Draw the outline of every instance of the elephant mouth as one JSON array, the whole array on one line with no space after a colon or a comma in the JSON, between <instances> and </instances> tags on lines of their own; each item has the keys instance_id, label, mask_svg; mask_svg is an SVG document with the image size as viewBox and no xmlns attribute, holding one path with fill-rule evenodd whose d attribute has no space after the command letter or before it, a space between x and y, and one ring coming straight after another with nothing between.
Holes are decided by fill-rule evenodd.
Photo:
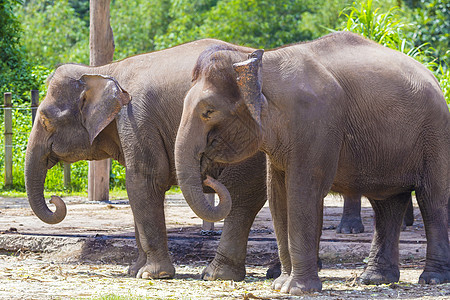
<instances>
[{"instance_id":1,"label":"elephant mouth","mask_svg":"<svg viewBox=\"0 0 450 300\"><path fill-rule=\"evenodd\" d=\"M48 156L47 159L47 169L50 169L57 164L60 160L52 151Z\"/></svg>"},{"instance_id":2,"label":"elephant mouth","mask_svg":"<svg viewBox=\"0 0 450 300\"><path fill-rule=\"evenodd\" d=\"M202 180L205 180L207 176L209 176L215 179L219 178L221 174L225 167L226 166L222 163L217 162L212 159L207 155L203 152L200 157L200 170L202 178Z\"/></svg>"}]
</instances>

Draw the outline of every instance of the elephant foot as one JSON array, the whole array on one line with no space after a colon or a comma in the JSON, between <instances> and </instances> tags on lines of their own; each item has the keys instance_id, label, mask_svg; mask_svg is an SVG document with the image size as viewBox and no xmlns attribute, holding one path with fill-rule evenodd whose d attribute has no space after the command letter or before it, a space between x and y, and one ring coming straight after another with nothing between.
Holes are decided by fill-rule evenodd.
<instances>
[{"instance_id":1,"label":"elephant foot","mask_svg":"<svg viewBox=\"0 0 450 300\"><path fill-rule=\"evenodd\" d=\"M146 255L139 255L139 256L137 260L134 264L129 267L128 271L128 275L131 277L136 277L140 269L146 264L146 259L147 261Z\"/></svg>"},{"instance_id":2,"label":"elephant foot","mask_svg":"<svg viewBox=\"0 0 450 300\"><path fill-rule=\"evenodd\" d=\"M277 258L277 260L271 263L266 273L266 278L269 279L274 279L278 278L281 274L281 264L279 260Z\"/></svg>"},{"instance_id":3,"label":"elephant foot","mask_svg":"<svg viewBox=\"0 0 450 300\"><path fill-rule=\"evenodd\" d=\"M244 263L238 266L224 263L218 263L215 258L202 272L202 279L210 281L221 279L222 280L226 280L241 281L245 279L246 271Z\"/></svg>"},{"instance_id":4,"label":"elephant foot","mask_svg":"<svg viewBox=\"0 0 450 300\"><path fill-rule=\"evenodd\" d=\"M446 283L450 282L450 270L447 269L445 272L445 270L440 272L431 272L425 271L420 275L419 279L419 283L422 284L432 284L430 285Z\"/></svg>"},{"instance_id":5,"label":"elephant foot","mask_svg":"<svg viewBox=\"0 0 450 300\"><path fill-rule=\"evenodd\" d=\"M346 218L343 216L340 223L336 229L337 234L338 233L348 234L355 233L360 233L364 232L364 226L363 226L361 218Z\"/></svg>"},{"instance_id":6,"label":"elephant foot","mask_svg":"<svg viewBox=\"0 0 450 300\"><path fill-rule=\"evenodd\" d=\"M290 276L290 275L285 272L282 272L279 277L275 279L272 285L272 289L277 291L281 290L284 284L289 280Z\"/></svg>"},{"instance_id":7,"label":"elephant foot","mask_svg":"<svg viewBox=\"0 0 450 300\"><path fill-rule=\"evenodd\" d=\"M149 279L164 279L173 278L175 274L175 269L171 263L170 262L168 263L158 263L146 264L140 268L136 275L135 276L136 278Z\"/></svg>"},{"instance_id":8,"label":"elephant foot","mask_svg":"<svg viewBox=\"0 0 450 300\"><path fill-rule=\"evenodd\" d=\"M368 267L363 273L360 277L360 283L368 285L377 285L398 282L400 275L399 268L381 269L372 267Z\"/></svg>"},{"instance_id":9,"label":"elephant foot","mask_svg":"<svg viewBox=\"0 0 450 300\"><path fill-rule=\"evenodd\" d=\"M141 265L135 264L131 266L130 266L127 273L128 273L128 276L132 277L136 277L136 276L139 271L139 269L143 266Z\"/></svg>"},{"instance_id":10,"label":"elephant foot","mask_svg":"<svg viewBox=\"0 0 450 300\"><path fill-rule=\"evenodd\" d=\"M281 274L281 264L279 260L277 259L273 261L272 262L269 268L266 273L266 278L269 279L274 279L278 278ZM318 270L319 272L322 268L322 261L319 257L318 259Z\"/></svg>"},{"instance_id":11,"label":"elephant foot","mask_svg":"<svg viewBox=\"0 0 450 300\"><path fill-rule=\"evenodd\" d=\"M283 293L288 293L292 295L302 295L306 292L318 292L322 290L322 283L317 275L306 278L297 278L294 276L289 276L282 286L280 291Z\"/></svg>"}]
</instances>

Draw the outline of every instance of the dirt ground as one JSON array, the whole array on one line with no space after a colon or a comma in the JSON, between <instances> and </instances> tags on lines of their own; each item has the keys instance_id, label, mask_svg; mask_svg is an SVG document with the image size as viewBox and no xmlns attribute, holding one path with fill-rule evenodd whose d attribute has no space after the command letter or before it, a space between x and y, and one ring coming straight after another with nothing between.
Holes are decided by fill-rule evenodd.
<instances>
[{"instance_id":1,"label":"dirt ground","mask_svg":"<svg viewBox=\"0 0 450 300\"><path fill-rule=\"evenodd\" d=\"M357 278L363 271L373 232L372 211L367 201L363 202L362 215L366 231L361 234L336 234L334 229L339 223L343 202L340 197L330 196L325 199L324 224L320 252L325 267L319 274L323 284L323 292L307 294L301 297L292 297L271 289L272 280L265 279L265 273L270 262L276 256L276 244L273 232L270 213L267 206L262 209L253 225L249 240L247 260L247 277L243 282L223 281L208 282L200 279L201 271L213 257L222 224L216 222L215 231L203 236L201 231L202 221L195 216L180 196L168 196L166 200L166 216L170 250L177 272L173 280L145 280L126 277L126 270L137 254L134 236L134 229L131 211L127 201L113 201L109 203L88 203L82 198L64 199L68 205L68 215L62 223L48 226L36 218L28 207L25 199L0 199L0 256L0 299L209 299L366 299L371 298L384 299L391 298L414 299L450 299L450 284L432 285L420 285L416 283L423 268L426 248L423 224L417 207L415 207L415 224L402 232L400 240L401 276L399 283L377 286L360 285Z\"/></svg>"}]
</instances>

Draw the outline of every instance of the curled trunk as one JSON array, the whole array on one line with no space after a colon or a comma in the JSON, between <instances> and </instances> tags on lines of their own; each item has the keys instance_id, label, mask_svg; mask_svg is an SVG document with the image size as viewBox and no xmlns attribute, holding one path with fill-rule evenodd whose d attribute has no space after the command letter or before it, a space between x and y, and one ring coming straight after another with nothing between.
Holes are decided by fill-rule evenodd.
<instances>
[{"instance_id":1,"label":"curled trunk","mask_svg":"<svg viewBox=\"0 0 450 300\"><path fill-rule=\"evenodd\" d=\"M44 194L44 187L47 171L47 160L49 152L45 147L36 143L37 129L38 126L34 126L33 131L30 137L28 144L25 163L25 182L29 203L33 211L39 219L49 224L55 224L60 222L66 217L66 206L62 199L56 196L52 196L50 202L55 205L56 209L54 212L49 209L45 201Z\"/></svg>"},{"instance_id":2,"label":"curled trunk","mask_svg":"<svg viewBox=\"0 0 450 300\"><path fill-rule=\"evenodd\" d=\"M200 168L200 162L196 160L188 162L186 155L187 151L179 152L181 151L176 151L176 165L178 181L184 196L187 202L196 215L202 219L209 222L216 222L225 218L231 210L231 197L226 187L216 180L208 176L206 180L203 181L204 184L215 190L219 197L220 201L217 206L210 205L204 196Z\"/></svg>"}]
</instances>

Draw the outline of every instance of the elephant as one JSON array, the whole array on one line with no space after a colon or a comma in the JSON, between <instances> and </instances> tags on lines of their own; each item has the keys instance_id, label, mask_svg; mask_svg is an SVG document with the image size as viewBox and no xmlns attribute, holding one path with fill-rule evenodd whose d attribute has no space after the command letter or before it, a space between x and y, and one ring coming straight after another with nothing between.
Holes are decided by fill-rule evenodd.
<instances>
[{"instance_id":1,"label":"elephant","mask_svg":"<svg viewBox=\"0 0 450 300\"><path fill-rule=\"evenodd\" d=\"M213 46L200 54L193 72L193 84L185 97L183 111L175 145L175 161L178 183L188 204L201 217L210 218L203 212L211 210L212 217L225 217L228 213L225 203L232 200L224 197L222 207L213 207L201 199L202 173L210 163L235 164L262 150L266 155L268 199L274 225L283 273L273 283L272 288L295 295L310 291L319 291L323 288L318 273L318 251L323 219L323 198L330 190L342 194L367 196L374 210L375 230L367 266L360 278L362 283L373 284L396 282L399 278L399 237L403 217L413 190L424 221L427 240L426 265L419 279L420 283L436 284L450 281L450 253L447 227L450 174L450 114L439 83L429 70L410 57L350 32L337 32L310 42L296 44L265 52L261 48L250 55L232 47Z\"/></svg>"},{"instance_id":2,"label":"elephant","mask_svg":"<svg viewBox=\"0 0 450 300\"><path fill-rule=\"evenodd\" d=\"M175 136L181 118L184 96L191 84L191 72L200 53L211 45L229 45L224 42L212 39L205 39L164 50L130 57L104 66L94 67L76 64L65 64L58 67L48 79L48 92L37 110L36 119L30 135L26 154L25 177L28 199L33 212L44 222L54 224L62 221L66 214L66 206L60 197L54 197L49 201L57 207L54 212L47 207L43 193L47 171L58 162L72 163L81 160L99 160L109 158L116 160L126 167L126 185L135 225L135 234L139 255L136 262L129 268L129 275L140 278L172 278L176 272L169 255L164 212L164 192L177 183L174 167L174 150ZM218 164L210 168L209 174L219 179L226 187L234 201L229 215L225 221L216 256L203 273L203 278L212 280L217 278L236 280L242 280L245 275L245 261L247 240L251 225L257 213L266 201L265 154L259 153L243 163L233 166L222 166ZM251 53L254 49L239 47L241 51ZM205 192L213 192L210 188L205 187Z\"/></svg>"}]
</instances>

